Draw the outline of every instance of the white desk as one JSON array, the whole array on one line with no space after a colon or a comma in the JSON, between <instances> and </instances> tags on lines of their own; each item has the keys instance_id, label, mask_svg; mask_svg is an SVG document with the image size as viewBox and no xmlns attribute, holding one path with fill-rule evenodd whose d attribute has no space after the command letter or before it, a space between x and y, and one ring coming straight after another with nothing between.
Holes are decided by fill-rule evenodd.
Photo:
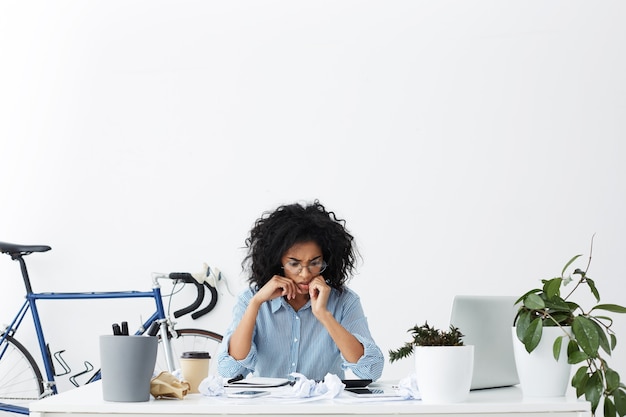
<instances>
[{"instance_id":1,"label":"white desk","mask_svg":"<svg viewBox=\"0 0 626 417\"><path fill-rule=\"evenodd\" d=\"M160 417L167 416L190 417L220 415L235 416L266 415L330 416L363 415L368 417L397 415L402 416L440 417L463 416L481 416L499 417L513 414L517 417L545 416L556 417L590 417L590 403L571 398L523 398L520 389L515 387L476 391L471 392L468 402L456 404L428 405L416 400L397 401L355 402L352 398L348 399L319 400L303 403L291 403L281 400L264 397L252 399L235 399L219 397L206 397L199 394L190 394L182 400L156 400L152 399L148 402L132 403L107 402L102 399L101 386L98 382L35 402L30 404L30 417Z\"/></svg>"}]
</instances>

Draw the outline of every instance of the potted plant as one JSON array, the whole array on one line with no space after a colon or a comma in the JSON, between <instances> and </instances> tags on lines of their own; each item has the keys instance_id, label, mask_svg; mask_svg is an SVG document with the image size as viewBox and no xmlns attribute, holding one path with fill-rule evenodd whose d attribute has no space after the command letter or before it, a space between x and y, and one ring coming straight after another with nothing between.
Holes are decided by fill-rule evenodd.
<instances>
[{"instance_id":1,"label":"potted plant","mask_svg":"<svg viewBox=\"0 0 626 417\"><path fill-rule=\"evenodd\" d=\"M458 328L451 325L449 331L442 330L429 326L427 322L421 326L415 326L407 331L412 334L412 340L396 350L389 350L389 361L393 362L412 355L414 356L417 385L423 402L428 403L451 403L465 401L469 393L473 370L474 351L472 346L464 345L462 339L463 335Z\"/></svg>"},{"instance_id":2,"label":"potted plant","mask_svg":"<svg viewBox=\"0 0 626 417\"><path fill-rule=\"evenodd\" d=\"M514 324L514 332L529 354L538 348L547 331L554 329L561 332L552 343L553 358L558 361L564 351L571 371L571 365L582 364L571 377L571 385L575 388L577 397L583 396L590 402L593 415L603 399L604 417L621 416L626 415L626 387L620 380L619 374L610 367L606 359L616 347L616 336L612 328L613 320L603 312L626 313L626 308L616 304L600 304L600 296L594 280L587 275L591 263L593 244L592 238L590 254L584 271L576 267L571 274L566 274L574 262L583 255L576 255L567 262L558 277L542 281L542 288L532 289L519 298L516 303L520 305ZM574 294L578 294L582 288L587 288L595 300L595 305L584 307L573 300ZM573 285L569 291L565 291L567 285Z\"/></svg>"}]
</instances>

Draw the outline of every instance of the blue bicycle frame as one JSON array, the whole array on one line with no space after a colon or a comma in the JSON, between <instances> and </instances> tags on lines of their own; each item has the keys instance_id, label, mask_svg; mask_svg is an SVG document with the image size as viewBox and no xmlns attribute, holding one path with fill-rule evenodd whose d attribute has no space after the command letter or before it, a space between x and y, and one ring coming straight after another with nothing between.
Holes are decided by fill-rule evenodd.
<instances>
[{"instance_id":1,"label":"blue bicycle frame","mask_svg":"<svg viewBox=\"0 0 626 417\"><path fill-rule=\"evenodd\" d=\"M165 320L166 318L161 296L160 286L156 283L152 291L125 291L103 292L65 293L56 293L52 292L40 293L30 293L26 295L26 300L6 332L0 338L0 343L5 340L5 334L14 334L30 309L37 337L39 348L42 356L47 382L54 395L58 392L54 382L54 369L50 357L47 353L47 345L36 304L37 300L113 299L120 298L154 298L156 306L156 312L144 322L142 326L135 334L139 335L144 333L155 321L162 321L160 326L166 326ZM168 362L168 367L173 368L173 362L166 351L166 358ZM100 378L99 372L89 381L99 380Z\"/></svg>"}]
</instances>

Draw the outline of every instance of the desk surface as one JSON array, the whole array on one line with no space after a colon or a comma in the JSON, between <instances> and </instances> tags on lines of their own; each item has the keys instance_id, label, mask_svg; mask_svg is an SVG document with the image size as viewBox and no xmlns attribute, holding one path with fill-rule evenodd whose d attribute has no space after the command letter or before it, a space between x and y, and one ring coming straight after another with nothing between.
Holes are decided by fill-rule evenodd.
<instances>
[{"instance_id":1,"label":"desk surface","mask_svg":"<svg viewBox=\"0 0 626 417\"><path fill-rule=\"evenodd\" d=\"M513 413L518 417L527 416L577 417L590 416L590 403L567 397L557 398L523 398L521 390L517 387L472 391L467 402L455 404L425 404L417 400L373 401L355 401L354 398L341 396L331 400L315 400L303 403L300 399L289 400L266 397L251 399L238 399L219 397L207 397L200 394L189 394L182 400L151 400L147 402L131 403L106 402L102 399L101 384L97 382L35 402L30 404L30 415L34 417L99 417L104 415L152 417L174 416L225 415L234 416L257 415L313 415L340 416L353 415L382 416L386 415L449 416L473 416L480 415L503 416Z\"/></svg>"}]
</instances>

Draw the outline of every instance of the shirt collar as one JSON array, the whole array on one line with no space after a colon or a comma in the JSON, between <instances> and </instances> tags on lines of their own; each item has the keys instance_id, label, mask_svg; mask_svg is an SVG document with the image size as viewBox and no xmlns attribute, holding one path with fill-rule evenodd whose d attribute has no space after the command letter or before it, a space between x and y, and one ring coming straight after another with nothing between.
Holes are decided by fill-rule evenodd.
<instances>
[{"instance_id":1,"label":"shirt collar","mask_svg":"<svg viewBox=\"0 0 626 417\"><path fill-rule=\"evenodd\" d=\"M278 297L276 298L271 300L270 303L271 311L272 313L276 313L281 307L287 308L288 306L291 307L284 298L285 297ZM310 300L307 301L307 302L300 310L310 307Z\"/></svg>"},{"instance_id":2,"label":"shirt collar","mask_svg":"<svg viewBox=\"0 0 626 417\"><path fill-rule=\"evenodd\" d=\"M276 313L280 308L282 306L282 302L284 301L283 297L278 297L274 299L273 299L270 301L271 305L271 309L272 313Z\"/></svg>"}]
</instances>

